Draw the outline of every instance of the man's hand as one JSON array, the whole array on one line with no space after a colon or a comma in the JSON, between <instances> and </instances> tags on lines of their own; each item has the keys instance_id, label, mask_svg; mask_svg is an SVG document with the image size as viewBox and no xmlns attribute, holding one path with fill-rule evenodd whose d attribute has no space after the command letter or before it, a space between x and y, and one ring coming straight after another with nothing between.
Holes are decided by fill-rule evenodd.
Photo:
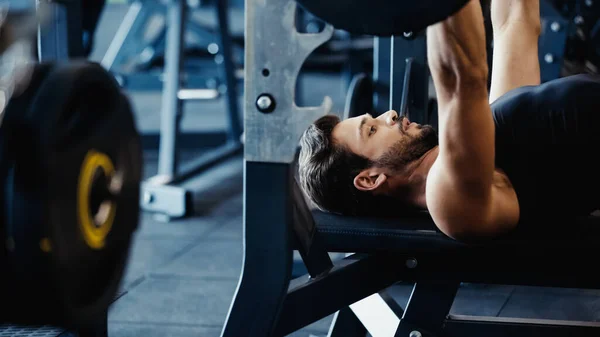
<instances>
[{"instance_id":1,"label":"man's hand","mask_svg":"<svg viewBox=\"0 0 600 337\"><path fill-rule=\"evenodd\" d=\"M492 0L491 9L491 16L494 42L492 75L489 102L492 102L509 91L522 86L540 84L540 69L538 51L538 42L541 29L539 0Z\"/></svg>"},{"instance_id":2,"label":"man's hand","mask_svg":"<svg viewBox=\"0 0 600 337\"><path fill-rule=\"evenodd\" d=\"M479 0L471 0L465 7L455 14L443 21L428 27L427 32L427 51L428 63L436 88L438 99L445 100L447 93L451 95L467 86L487 82L488 71L485 30Z\"/></svg>"}]
</instances>

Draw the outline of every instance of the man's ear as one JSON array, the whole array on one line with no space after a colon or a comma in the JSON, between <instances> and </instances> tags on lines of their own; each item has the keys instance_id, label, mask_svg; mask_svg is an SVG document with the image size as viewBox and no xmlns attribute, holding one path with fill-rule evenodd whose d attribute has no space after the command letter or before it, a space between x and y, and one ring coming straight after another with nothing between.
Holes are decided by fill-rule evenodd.
<instances>
[{"instance_id":1,"label":"man's ear","mask_svg":"<svg viewBox=\"0 0 600 337\"><path fill-rule=\"evenodd\" d=\"M381 170L367 169L360 172L354 179L354 185L358 190L363 191L373 191L380 187L387 179L386 174Z\"/></svg>"}]
</instances>

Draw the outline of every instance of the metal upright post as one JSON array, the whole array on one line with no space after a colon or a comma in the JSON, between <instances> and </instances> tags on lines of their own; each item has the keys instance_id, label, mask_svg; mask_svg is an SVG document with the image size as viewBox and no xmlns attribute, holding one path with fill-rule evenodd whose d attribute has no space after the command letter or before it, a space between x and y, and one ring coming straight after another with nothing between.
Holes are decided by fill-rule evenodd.
<instances>
[{"instance_id":1,"label":"metal upright post","mask_svg":"<svg viewBox=\"0 0 600 337\"><path fill-rule=\"evenodd\" d=\"M67 61L69 58L69 44L68 21L68 12L67 5L46 0L37 0L36 5L37 11L44 14L45 20L38 26L37 47L39 61L42 62L50 61L57 62Z\"/></svg>"},{"instance_id":2,"label":"metal upright post","mask_svg":"<svg viewBox=\"0 0 600 337\"><path fill-rule=\"evenodd\" d=\"M244 265L234 300L231 305L221 337L247 337L270 336L277 321L277 317L283 303L291 278L292 254L292 245L289 221L291 212L291 205L287 183L291 175L289 165L281 164L245 162L244 222Z\"/></svg>"},{"instance_id":3,"label":"metal upright post","mask_svg":"<svg viewBox=\"0 0 600 337\"><path fill-rule=\"evenodd\" d=\"M411 121L421 124L428 124L429 84L429 71L427 63L426 34L423 32L414 35L412 33L405 33L404 36L396 36L392 38L391 50L390 89L390 109L396 110L401 115L406 114Z\"/></svg>"},{"instance_id":4,"label":"metal upright post","mask_svg":"<svg viewBox=\"0 0 600 337\"><path fill-rule=\"evenodd\" d=\"M187 5L185 0L171 0L168 5L167 16L167 22L168 24L165 56L164 79L164 85L162 93L162 103L160 129L160 135L158 175L168 178L176 176L178 168L177 139L182 111L182 101L177 97L181 86L181 73L183 65L182 49L183 47Z\"/></svg>"},{"instance_id":5,"label":"metal upright post","mask_svg":"<svg viewBox=\"0 0 600 337\"><path fill-rule=\"evenodd\" d=\"M391 38L385 37L375 37L374 42L373 61L374 59L373 70L373 90L374 94L373 101L374 112L379 115L389 109L390 103L390 87L391 47Z\"/></svg>"},{"instance_id":6,"label":"metal upright post","mask_svg":"<svg viewBox=\"0 0 600 337\"><path fill-rule=\"evenodd\" d=\"M240 142L241 129L238 105L237 84L234 69L233 54L232 50L228 16L228 0L220 0L216 2L219 31L223 60L223 65L225 76L227 92L226 94L228 107L228 118L229 122L227 135L230 142Z\"/></svg>"},{"instance_id":7,"label":"metal upright post","mask_svg":"<svg viewBox=\"0 0 600 337\"><path fill-rule=\"evenodd\" d=\"M316 48L332 37L334 27L328 26L319 34L300 34L295 27L296 4L294 0L246 0L245 11L244 127L245 131L244 158L245 162L244 181L244 262L237 289L222 332L222 337L256 337L273 335L290 283L292 268L293 211L293 163L301 134L314 120L330 111L332 104L330 97L324 98L323 105L318 107L298 107L294 101L296 79L305 60Z\"/></svg>"}]
</instances>

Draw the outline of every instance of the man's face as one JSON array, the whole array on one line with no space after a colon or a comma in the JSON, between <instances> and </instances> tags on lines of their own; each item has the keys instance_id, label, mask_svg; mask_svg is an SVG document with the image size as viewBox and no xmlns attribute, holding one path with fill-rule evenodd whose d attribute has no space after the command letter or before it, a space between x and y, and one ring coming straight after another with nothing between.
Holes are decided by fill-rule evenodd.
<instances>
[{"instance_id":1,"label":"man's face","mask_svg":"<svg viewBox=\"0 0 600 337\"><path fill-rule=\"evenodd\" d=\"M405 117L399 117L395 111L391 110L376 118L368 114L341 121L333 130L333 137L340 143L345 145L353 152L363 156L383 166L397 168L419 158L438 144L436 131L431 126L412 123Z\"/></svg>"}]
</instances>

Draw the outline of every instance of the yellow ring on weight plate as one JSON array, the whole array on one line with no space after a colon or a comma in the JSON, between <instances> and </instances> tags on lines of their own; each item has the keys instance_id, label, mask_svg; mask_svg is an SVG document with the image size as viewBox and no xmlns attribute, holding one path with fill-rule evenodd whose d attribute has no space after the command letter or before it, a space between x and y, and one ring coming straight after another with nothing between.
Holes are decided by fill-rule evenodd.
<instances>
[{"instance_id":1,"label":"yellow ring on weight plate","mask_svg":"<svg viewBox=\"0 0 600 337\"><path fill-rule=\"evenodd\" d=\"M112 161L107 155L91 149L84 158L80 173L78 187L78 204L77 211L80 228L86 243L91 249L102 249L105 244L105 239L110 231L113 224L116 212L116 205L114 201L109 201L108 214L102 224L96 225L94 219L90 213L90 199L94 175L97 169L102 169L105 176L109 178L113 175L115 170Z\"/></svg>"}]
</instances>

